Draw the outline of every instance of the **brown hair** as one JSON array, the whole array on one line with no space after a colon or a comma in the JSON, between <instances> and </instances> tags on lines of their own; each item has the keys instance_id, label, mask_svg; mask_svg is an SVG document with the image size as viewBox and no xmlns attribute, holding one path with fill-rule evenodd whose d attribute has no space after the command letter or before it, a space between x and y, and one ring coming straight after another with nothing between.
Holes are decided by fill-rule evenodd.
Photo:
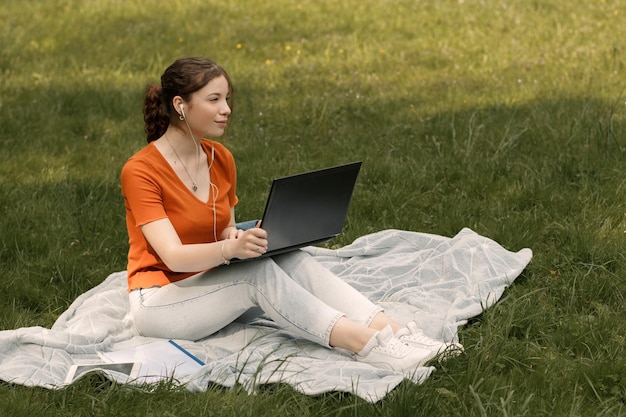
<instances>
[{"instance_id":1,"label":"brown hair","mask_svg":"<svg viewBox=\"0 0 626 417\"><path fill-rule=\"evenodd\" d=\"M154 141L163 135L173 118L178 117L178 113L174 110L172 102L175 96L179 96L188 101L193 93L203 88L209 81L220 76L224 76L228 83L231 101L233 94L232 82L226 71L212 60L200 57L179 58L166 69L161 77L161 85L153 84L147 87L144 97L143 110L146 134L148 142Z\"/></svg>"}]
</instances>

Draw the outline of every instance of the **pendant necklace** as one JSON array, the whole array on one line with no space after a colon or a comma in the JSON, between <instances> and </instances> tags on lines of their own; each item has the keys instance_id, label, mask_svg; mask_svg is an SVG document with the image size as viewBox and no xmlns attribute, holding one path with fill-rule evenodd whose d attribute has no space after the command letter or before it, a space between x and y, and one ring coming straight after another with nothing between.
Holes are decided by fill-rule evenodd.
<instances>
[{"instance_id":1,"label":"pendant necklace","mask_svg":"<svg viewBox=\"0 0 626 417\"><path fill-rule=\"evenodd\" d=\"M196 181L190 174L186 166L183 161L178 154L176 150L173 146L168 137L165 133L164 136L166 140L172 149L176 156L180 161L184 169L192 183L192 189L194 193L197 191L198 187ZM196 177L198 173L198 166L199 156L197 151L196 158ZM196 149L198 152L197 146L196 144Z\"/></svg>"}]
</instances>

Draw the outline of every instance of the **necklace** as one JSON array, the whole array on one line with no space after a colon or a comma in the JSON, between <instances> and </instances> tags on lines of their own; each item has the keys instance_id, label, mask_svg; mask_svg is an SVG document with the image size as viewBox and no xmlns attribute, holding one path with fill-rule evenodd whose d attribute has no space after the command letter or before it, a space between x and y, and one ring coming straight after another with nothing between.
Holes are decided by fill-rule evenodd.
<instances>
[{"instance_id":1,"label":"necklace","mask_svg":"<svg viewBox=\"0 0 626 417\"><path fill-rule=\"evenodd\" d=\"M164 136L166 140L172 149L176 156L180 161L184 169L192 183L192 189L194 193L197 191L198 187L196 181L196 179L191 176L188 169L187 168L183 161L178 154L175 148L174 148L167 135L165 134ZM197 178L198 170L199 157L197 153L196 158L196 176Z\"/></svg>"}]
</instances>

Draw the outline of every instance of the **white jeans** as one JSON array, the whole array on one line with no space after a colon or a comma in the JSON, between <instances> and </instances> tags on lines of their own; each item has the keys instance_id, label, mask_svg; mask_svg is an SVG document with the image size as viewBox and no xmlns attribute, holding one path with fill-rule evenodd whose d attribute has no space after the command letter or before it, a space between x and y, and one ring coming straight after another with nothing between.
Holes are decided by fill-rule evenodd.
<instances>
[{"instance_id":1,"label":"white jeans","mask_svg":"<svg viewBox=\"0 0 626 417\"><path fill-rule=\"evenodd\" d=\"M301 337L328 347L331 330L339 318L344 316L356 322L367 326L382 309L371 302L359 292L326 269L307 253L298 250L282 255L219 267L162 287L130 291L131 314L137 329L143 336L193 340L199 340L218 331L251 309L259 307L282 328L296 337Z\"/></svg>"}]
</instances>

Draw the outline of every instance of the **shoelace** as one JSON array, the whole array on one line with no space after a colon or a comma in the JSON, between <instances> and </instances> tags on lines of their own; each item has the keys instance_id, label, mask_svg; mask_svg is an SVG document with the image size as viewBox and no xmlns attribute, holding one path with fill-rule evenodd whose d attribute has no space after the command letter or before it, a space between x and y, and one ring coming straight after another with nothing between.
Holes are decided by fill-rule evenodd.
<instances>
[{"instance_id":1,"label":"shoelace","mask_svg":"<svg viewBox=\"0 0 626 417\"><path fill-rule=\"evenodd\" d=\"M422 344L426 346L436 346L443 345L443 343L439 342L428 337L423 333L421 329L418 328L415 322L411 322L406 325L406 327L410 332L406 332L398 337L406 337L418 343Z\"/></svg>"},{"instance_id":2,"label":"shoelace","mask_svg":"<svg viewBox=\"0 0 626 417\"><path fill-rule=\"evenodd\" d=\"M426 348L431 349L436 349L437 354L442 355L442 358L448 358L456 356L464 351L462 345L454 343L447 343L432 339L425 335L422 330L418 328L416 322L411 322L406 325L407 326L399 331L403 333L397 335L398 339L403 340L410 340L422 345Z\"/></svg>"},{"instance_id":3,"label":"shoelace","mask_svg":"<svg viewBox=\"0 0 626 417\"><path fill-rule=\"evenodd\" d=\"M404 356L410 352L411 346L405 343L394 337L391 332L380 331L376 336L378 343L378 347L381 351L393 356L400 357Z\"/></svg>"}]
</instances>

